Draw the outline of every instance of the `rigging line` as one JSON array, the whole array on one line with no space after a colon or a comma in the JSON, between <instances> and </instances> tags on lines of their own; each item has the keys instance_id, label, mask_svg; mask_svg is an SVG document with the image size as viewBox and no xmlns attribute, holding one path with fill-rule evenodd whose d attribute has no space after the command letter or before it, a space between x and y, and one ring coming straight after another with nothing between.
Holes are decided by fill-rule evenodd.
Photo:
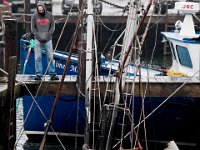
<instances>
[{"instance_id":1,"label":"rigging line","mask_svg":"<svg viewBox=\"0 0 200 150\"><path fill-rule=\"evenodd\" d=\"M141 48L144 42L144 40L147 34L148 28L150 24L151 19L153 14L153 12L152 12L147 24L147 26L146 26L144 34L142 35L141 46ZM142 91L141 95L142 99L143 113L143 117L145 117L144 108L144 101L147 89L148 85L148 84L147 82L144 93ZM145 139L147 139L146 132L145 121L144 123L144 127L145 135ZM148 150L147 140L145 140L146 149ZM147 73L149 77L149 70L147 70ZM141 82L141 78L140 79L140 84ZM154 49L155 51L155 46ZM142 90L143 88L140 89ZM140 75L141 76L141 72ZM140 85L142 86L142 84ZM153 52L154 54L154 51ZM141 68L140 69L141 71Z\"/></svg>"},{"instance_id":2,"label":"rigging line","mask_svg":"<svg viewBox=\"0 0 200 150\"><path fill-rule=\"evenodd\" d=\"M132 40L130 46L129 45L128 52L129 52L124 58L123 56L124 60L122 60L122 64L119 64L119 72L117 74L117 79L115 91L116 92L115 97L114 109L113 108L112 114L110 126L108 136L108 140L106 144L106 149L108 149L111 145L111 143L110 143L113 137L113 131L115 120L116 122L117 112L115 110L116 109L116 105L118 104L120 99L123 98L122 95L122 87L124 82L123 77L124 77L123 73L124 69L124 65L125 65L132 47L132 43L136 40ZM131 7L133 8L128 11L132 10L134 11L130 12L132 14L136 12L135 7ZM133 35L136 35L137 31L136 33ZM138 3L134 4L137 5L137 4Z\"/></svg>"},{"instance_id":3,"label":"rigging line","mask_svg":"<svg viewBox=\"0 0 200 150\"><path fill-rule=\"evenodd\" d=\"M200 18L195 14L192 14L195 18L196 19L200 22Z\"/></svg>"},{"instance_id":4,"label":"rigging line","mask_svg":"<svg viewBox=\"0 0 200 150\"><path fill-rule=\"evenodd\" d=\"M83 15L83 11L84 7L82 6L84 6L82 3L81 10L78 20L77 21L77 22L75 31L73 35L73 40L71 45L70 48L68 59L66 61L65 67L63 72L61 81L59 86L57 90L56 96L54 102L49 118L48 122L47 120L47 125L45 129L45 132L42 139L42 142L41 142L39 150L43 150L45 142L46 142L46 136L48 132L49 127L51 123L51 121L53 117L55 110L56 107L58 102L58 98L60 94L60 92L62 88L63 82L65 78L66 72L67 72L70 61L70 60L72 53L74 45L78 35L78 32L80 28L78 25L79 25Z\"/></svg>"},{"instance_id":5,"label":"rigging line","mask_svg":"<svg viewBox=\"0 0 200 150\"><path fill-rule=\"evenodd\" d=\"M113 31L109 39L104 48L102 52L104 53L105 52L108 45L108 44L113 36L114 34L114 33ZM118 27L119 23L115 26L115 29ZM123 18L124 14L124 12L122 15Z\"/></svg>"},{"instance_id":6,"label":"rigging line","mask_svg":"<svg viewBox=\"0 0 200 150\"><path fill-rule=\"evenodd\" d=\"M142 86L141 82L142 84L141 77L141 66L140 69L140 75L139 79L140 83L140 87L142 102L142 110L140 118L141 118L143 114L144 119L145 118L144 107L144 101L148 85L148 82L145 87L145 91L143 93L142 88L143 90ZM141 52L141 47L142 47L147 34L148 28L150 24L151 19L153 14L153 12L152 12L147 24L146 29L145 27L145 32L144 32L142 37L140 50ZM146 138L145 143L146 149L148 150L147 140L146 129L146 125L144 120L144 128L145 140ZM149 70L147 70L147 73L149 77ZM154 46L153 55L154 53L155 48ZM156 34L156 38L157 40L157 36ZM139 133L139 129L138 127L138 131Z\"/></svg>"},{"instance_id":7,"label":"rigging line","mask_svg":"<svg viewBox=\"0 0 200 150\"><path fill-rule=\"evenodd\" d=\"M142 25L144 21L144 17L145 18L150 7L150 6L149 4L146 10L145 14L142 19L142 20L139 24L139 26L138 26L132 39L130 45L128 45L127 55L125 52L124 59L122 60L122 64L120 64L118 79L120 82L119 81L120 86L119 84L119 90L121 94L122 92L123 85L121 79L123 75L122 76L123 69L124 71L124 66L125 66L128 59L129 54L130 55L134 42L135 44L135 40L137 37L137 33L139 32ZM131 9L134 11L136 10Z\"/></svg>"},{"instance_id":8,"label":"rigging line","mask_svg":"<svg viewBox=\"0 0 200 150\"><path fill-rule=\"evenodd\" d=\"M134 100L135 84L135 80L138 73L139 71L139 82L141 79L140 80L141 76L141 65L135 65L136 69L135 71L132 89L133 94L132 92L133 102ZM137 133L133 127L134 127L134 122L131 122L131 128L133 131L135 135L134 148L135 148L138 143L138 145L141 149L141 144L140 144L138 136L139 132L139 130L137 130ZM141 48L140 43L137 35L136 40L136 42L134 45L135 49L137 49L136 43L137 43L138 43L140 51L139 49L140 52L141 50ZM135 53L135 58L133 59L139 59L136 57L138 57L136 53L138 52L136 50ZM134 114L134 106L132 106L132 114ZM141 108L141 113L139 121L140 119L141 121L142 114L142 110ZM139 91L141 92L141 85L140 83ZM133 144L132 142L132 146L133 148ZM140 55L139 52L138 55ZM132 136L133 138L133 135Z\"/></svg>"},{"instance_id":9,"label":"rigging line","mask_svg":"<svg viewBox=\"0 0 200 150\"><path fill-rule=\"evenodd\" d=\"M123 71L124 66L127 60L128 56L131 51L131 47L133 47L131 45L133 44L135 40L137 35L141 29L142 26L149 10L151 6L151 3L149 3L146 9L141 21L140 21L139 25L136 30L135 34L133 36L131 43L128 48L128 50L125 56L124 55L124 60L120 66L119 71L119 75L121 75Z\"/></svg>"},{"instance_id":10,"label":"rigging line","mask_svg":"<svg viewBox=\"0 0 200 150\"><path fill-rule=\"evenodd\" d=\"M152 19L153 14L155 7L154 5L154 8L147 23L145 30L142 36L141 43L140 41L141 44L141 46L142 48L146 37L149 30L150 23Z\"/></svg>"},{"instance_id":11,"label":"rigging line","mask_svg":"<svg viewBox=\"0 0 200 150\"><path fill-rule=\"evenodd\" d=\"M123 35L126 30L125 28L123 31L115 42L114 45L114 47L112 53L111 61L110 62L112 62L112 59L113 61L115 51L116 45L119 40ZM104 103L105 105L105 100L107 95L108 87L109 80L108 82L107 80L106 87L106 91L104 95L103 105ZM109 75L108 77L112 78L112 76L109 76L111 75L112 65L111 63L109 70Z\"/></svg>"},{"instance_id":12,"label":"rigging line","mask_svg":"<svg viewBox=\"0 0 200 150\"><path fill-rule=\"evenodd\" d=\"M25 119L23 125L25 123L29 115L34 103L35 98L33 96L26 84L22 82L20 82L16 80L18 82L24 85L26 88L28 92L31 96L33 100L33 103L32 103L27 115ZM23 126L22 126L19 133L20 133L18 137L19 137L17 141L15 142L15 146L14 146L16 149L16 145L19 141L23 133ZM57 135L51 125L52 132L53 131L56 136L62 147L64 147L64 146ZM39 106L37 102L35 102L41 112L45 118L46 118L46 117L43 112Z\"/></svg>"},{"instance_id":13,"label":"rigging line","mask_svg":"<svg viewBox=\"0 0 200 150\"><path fill-rule=\"evenodd\" d=\"M146 17L151 5L151 3L149 3L146 10L145 11L144 15L142 19L139 24L139 25L136 30L131 41L130 46L129 44L128 49L123 58L123 60L121 64L120 65L118 73L118 77L120 81L120 89L122 93L122 86L121 77L123 76L122 72L123 74L124 67L128 58L129 58L129 55L132 49L133 44L137 37L137 35L141 29L142 26L144 22L144 20Z\"/></svg>"},{"instance_id":14,"label":"rigging line","mask_svg":"<svg viewBox=\"0 0 200 150\"><path fill-rule=\"evenodd\" d=\"M36 100L35 99L27 86L24 82L21 82L16 80L16 82L17 82L24 85L26 88L28 92L31 96L33 99L34 100ZM52 132L53 131L61 145L65 150L64 146L57 135L51 125ZM22 132L19 134L22 134L18 137L20 137L15 143L14 147L16 148L16 145L19 141L23 133L23 129L22 131L23 126L20 130ZM31 110L34 103L34 102L31 104L31 109L29 109L28 114L25 119L24 124L27 119L29 115ZM2 71L7 77L8 75L8 73L4 70L0 68L1 73ZM37 103L36 104L41 112L45 118L46 118L46 117L41 109Z\"/></svg>"},{"instance_id":15,"label":"rigging line","mask_svg":"<svg viewBox=\"0 0 200 150\"><path fill-rule=\"evenodd\" d=\"M153 60L154 55L157 44L158 36L158 25L157 23L156 30L156 35L155 39L154 46L151 57L150 62L150 67L151 67Z\"/></svg>"},{"instance_id":16,"label":"rigging line","mask_svg":"<svg viewBox=\"0 0 200 150\"><path fill-rule=\"evenodd\" d=\"M150 64L151 66L152 62L155 50L156 45L157 41L156 43L157 40L157 36L158 24L157 24L156 28L157 26L156 31L156 36L155 40L156 38L155 42L152 54L151 57ZM148 79L148 82L146 83L145 90L142 96L142 100L144 103L144 100L146 96L148 85L149 82L149 78L146 79ZM147 67L147 76L149 77L149 71L150 71ZM147 149L148 149L147 142L147 140L145 140L146 148ZM149 18L148 25L146 26L149 26L150 20ZM145 126L145 118L144 120L144 128ZM145 133L145 137L146 139L146 131ZM146 33L147 29L147 27L145 30ZM143 112L143 116L144 118L144 114ZM150 17L151 19L152 14ZM140 124L140 121L139 122Z\"/></svg>"},{"instance_id":17,"label":"rigging line","mask_svg":"<svg viewBox=\"0 0 200 150\"><path fill-rule=\"evenodd\" d=\"M136 46L134 46L136 50L135 50L135 57L139 57L137 55L140 55L141 49L141 47L138 36L136 36L136 40L134 45ZM139 92L142 98L142 91L141 76L141 65L136 65L137 69L137 72L139 72ZM134 143L134 147L135 149L137 142L139 147L140 146L139 142L140 143L138 138L139 130L139 128L136 133L135 129L132 128L130 129L134 129L133 130L136 134L136 138ZM143 101L142 100L141 112L140 114L139 121L141 120L144 109L143 105ZM138 47L139 51L138 54L136 54L137 53L136 49L137 51L137 44L138 42ZM132 113L134 114L134 110ZM134 58L137 59L139 58ZM134 98L134 95L133 96Z\"/></svg>"},{"instance_id":18,"label":"rigging line","mask_svg":"<svg viewBox=\"0 0 200 150\"><path fill-rule=\"evenodd\" d=\"M199 70L196 72L191 76L189 76L189 78L185 81L173 92L161 103L150 113L144 118L144 120L143 120L134 127L134 128L138 128L144 121L145 120L149 118L153 113L154 113L163 105L175 94L186 84L189 82L187 81L190 81L196 74L200 72L200 70ZM120 142L120 141L116 143L113 147L114 149ZM128 135L129 137L130 132L128 133L124 136L124 140Z\"/></svg>"},{"instance_id":19,"label":"rigging line","mask_svg":"<svg viewBox=\"0 0 200 150\"><path fill-rule=\"evenodd\" d=\"M124 109L123 114L123 121L122 126L121 135L120 142L121 140L120 149L122 147L122 143L124 134L125 123L126 111L128 111ZM127 104L128 96L127 94L126 97L124 104L125 102L125 108L127 108ZM129 85L128 86L129 82L126 87L126 91L127 91L129 90L127 90ZM125 92L127 93L129 92Z\"/></svg>"},{"instance_id":20,"label":"rigging line","mask_svg":"<svg viewBox=\"0 0 200 150\"><path fill-rule=\"evenodd\" d=\"M37 96L43 83L43 79L40 83L39 88L38 88L35 96L32 95L30 91L30 93L33 100L33 101L29 110L29 113L28 113L24 122L24 124L27 119L30 113L30 112L32 109L32 108L35 101L36 105L39 109L46 120L47 120L47 118L44 114L42 110L38 104L35 100L35 99ZM46 70L44 74L44 78L45 78L49 67L50 67L50 63L53 61L53 57L49 62L47 66ZM54 131L52 126L50 126L52 130L56 136L62 147L63 146L64 147L62 143L57 135ZM43 90L43 94L45 92L46 88ZM26 88L28 88L27 86Z\"/></svg>"},{"instance_id":21,"label":"rigging line","mask_svg":"<svg viewBox=\"0 0 200 150\"><path fill-rule=\"evenodd\" d=\"M155 54L155 49L157 41L157 35L158 25L157 23L156 30L156 36L155 40L156 38L155 42L152 54L151 56L150 65L151 66L153 60L154 52ZM146 96L148 86L149 80L149 78L148 79L147 77L148 81L146 84L144 93L142 97L143 99L144 100ZM150 23L150 19L152 18L153 13L152 13L149 19L147 26L148 27ZM147 67L147 76L149 77L149 71L150 71ZM147 34L147 27L145 30L146 33L144 34Z\"/></svg>"},{"instance_id":22,"label":"rigging line","mask_svg":"<svg viewBox=\"0 0 200 150\"><path fill-rule=\"evenodd\" d=\"M98 78L97 79L94 81L97 81L97 86L99 90L98 89L98 94L100 107L100 109L102 105L101 102L100 88L99 81L98 79L99 79L99 70L98 61L99 63L98 58L98 50L97 43L96 34L97 33L93 32L94 37L94 41L95 55L95 67L96 65L95 69L96 67L95 71L96 75L94 76ZM93 31L95 29L95 25L93 21ZM94 83L96 84L96 82ZM96 89L96 86L95 87Z\"/></svg>"},{"instance_id":23,"label":"rigging line","mask_svg":"<svg viewBox=\"0 0 200 150\"><path fill-rule=\"evenodd\" d=\"M76 87L77 89L79 94L81 94L85 99L85 95L80 89L78 83L76 83Z\"/></svg>"},{"instance_id":24,"label":"rigging line","mask_svg":"<svg viewBox=\"0 0 200 150\"><path fill-rule=\"evenodd\" d=\"M96 35L94 31L93 32L94 43L95 55L95 77L96 77L94 85L94 95L93 98L94 96L93 110L94 108L93 113L93 132L92 130L93 134L93 140L92 149L95 149L95 125L96 119L95 121L96 111L96 87L98 90L99 102L100 106L99 106L101 110L101 104L102 106L101 101L100 91L99 80L98 81L99 77L98 62L97 48L97 44ZM94 30L95 30L95 26L94 21L92 25L93 29Z\"/></svg>"},{"instance_id":25,"label":"rigging line","mask_svg":"<svg viewBox=\"0 0 200 150\"><path fill-rule=\"evenodd\" d=\"M24 85L31 96L33 100L33 101L29 110L25 119L24 118L23 126L21 127L19 136L18 140L15 145L18 143L23 133L23 127L28 118L29 115L31 110L32 110L34 102L35 102L36 105L45 119L47 120L47 118L43 112L39 105L35 99L37 97L34 97L26 85L25 83ZM51 127L51 128L54 134L59 142L63 148L64 150L65 148L57 134L55 132L52 126ZM43 94L45 91L44 89Z\"/></svg>"},{"instance_id":26,"label":"rigging line","mask_svg":"<svg viewBox=\"0 0 200 150\"><path fill-rule=\"evenodd\" d=\"M46 69L46 71L45 70L44 79L45 78L48 70L48 69L50 66L51 61L53 61L53 59L50 60ZM38 94L41 87L41 86L43 82L43 80L41 82L38 89L37 89L36 96L35 97L37 97ZM41 111L42 114L44 113L42 111L38 104L36 104L40 111ZM54 134L56 134L56 136L59 142L60 142L60 139L58 138L57 134L54 132ZM44 116L45 118L47 120L46 116ZM31 107L30 110L33 108ZM27 117L30 115L27 115ZM61 145L64 145L61 143ZM32 104L34 103L34 101L33 102ZM54 131L53 129L52 131ZM51 127L52 128L52 126ZM44 91L45 91L45 90ZM34 99L33 100L34 100ZM33 105L32 106L33 106Z\"/></svg>"},{"instance_id":27,"label":"rigging line","mask_svg":"<svg viewBox=\"0 0 200 150\"><path fill-rule=\"evenodd\" d=\"M150 7L150 6L149 5L149 7ZM144 36L143 35L143 37L144 37ZM138 38L137 37L137 39L138 39ZM122 144L122 143L121 142L121 144Z\"/></svg>"},{"instance_id":28,"label":"rigging line","mask_svg":"<svg viewBox=\"0 0 200 150\"><path fill-rule=\"evenodd\" d=\"M166 17L167 16L160 16L160 19L159 16L155 17L157 18L157 21L153 24L150 26L148 30L152 29L153 27L159 23L162 19ZM159 18L159 19L158 20L158 18Z\"/></svg>"},{"instance_id":29,"label":"rigging line","mask_svg":"<svg viewBox=\"0 0 200 150\"><path fill-rule=\"evenodd\" d=\"M100 16L97 16L101 23L106 29L110 31L115 32L122 30L124 27L120 27L119 29L112 29L105 25L105 24L101 18ZM117 25L116 24L116 26L117 26Z\"/></svg>"},{"instance_id":30,"label":"rigging line","mask_svg":"<svg viewBox=\"0 0 200 150\"><path fill-rule=\"evenodd\" d=\"M55 48L56 51L58 46L58 45L62 36L64 32L64 30L68 21L70 15L69 14L71 13L75 0L73 0L72 3L72 5L68 14L67 13L67 17L65 21L65 22L61 31L61 33L57 41Z\"/></svg>"},{"instance_id":31,"label":"rigging line","mask_svg":"<svg viewBox=\"0 0 200 150\"><path fill-rule=\"evenodd\" d=\"M132 102L132 112L131 112L133 116L134 112L134 104L135 96L134 98L135 92L135 82L137 75L137 74L139 70L139 69L140 68L136 67L133 80L132 84L134 85L132 85L131 94L133 96L131 96L129 104L129 109L131 106L131 99L133 99ZM130 132L132 139L133 137L133 133L135 133L135 138L136 138L134 143L134 147L136 145L136 141L140 141L138 139L138 135L136 131L135 132L134 123L132 120L131 125L131 134ZM131 142L131 147L133 147L133 139Z\"/></svg>"},{"instance_id":32,"label":"rigging line","mask_svg":"<svg viewBox=\"0 0 200 150\"><path fill-rule=\"evenodd\" d=\"M144 125L144 129L145 141L146 150L148 150L147 139L147 138L146 123L144 119L145 118L144 105L144 94L142 85L141 72L141 67L139 67L139 75L140 73L139 77L139 81L140 85L139 83L140 97L141 95L142 104L141 113L139 121L140 122L142 118L144 120L144 124L142 125ZM139 127L138 129L138 135L139 133Z\"/></svg>"}]
</instances>

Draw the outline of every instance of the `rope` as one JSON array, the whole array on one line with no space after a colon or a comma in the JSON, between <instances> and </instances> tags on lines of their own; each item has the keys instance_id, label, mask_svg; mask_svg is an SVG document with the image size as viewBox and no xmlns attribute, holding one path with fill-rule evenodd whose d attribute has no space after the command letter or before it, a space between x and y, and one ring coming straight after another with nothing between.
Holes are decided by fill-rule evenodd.
<instances>
[{"instance_id":1,"label":"rope","mask_svg":"<svg viewBox=\"0 0 200 150\"><path fill-rule=\"evenodd\" d=\"M123 11L127 11L129 9L128 6L127 4L127 6L123 6L117 5L113 3L103 0L98 0L105 3L116 8L119 8L125 10Z\"/></svg>"},{"instance_id":2,"label":"rope","mask_svg":"<svg viewBox=\"0 0 200 150\"><path fill-rule=\"evenodd\" d=\"M115 32L122 30L124 27L122 27L116 30L117 29L112 29L105 25L105 24L102 20L100 16L97 16L101 23L106 29L110 31Z\"/></svg>"}]
</instances>

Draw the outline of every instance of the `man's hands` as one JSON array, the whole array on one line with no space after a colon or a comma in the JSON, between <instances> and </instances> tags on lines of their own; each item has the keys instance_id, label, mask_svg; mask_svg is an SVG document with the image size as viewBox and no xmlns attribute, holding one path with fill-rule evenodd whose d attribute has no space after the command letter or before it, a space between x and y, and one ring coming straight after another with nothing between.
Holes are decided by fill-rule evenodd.
<instances>
[{"instance_id":1,"label":"man's hands","mask_svg":"<svg viewBox=\"0 0 200 150\"><path fill-rule=\"evenodd\" d=\"M49 41L50 37L50 34L47 32L38 32L36 36L36 39L41 42L44 43L48 41Z\"/></svg>"}]
</instances>

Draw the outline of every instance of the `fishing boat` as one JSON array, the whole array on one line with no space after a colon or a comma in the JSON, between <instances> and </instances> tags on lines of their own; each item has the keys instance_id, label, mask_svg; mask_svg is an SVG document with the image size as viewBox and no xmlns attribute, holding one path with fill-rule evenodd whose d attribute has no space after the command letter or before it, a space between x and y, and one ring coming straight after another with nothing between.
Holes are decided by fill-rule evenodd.
<instances>
[{"instance_id":1,"label":"fishing boat","mask_svg":"<svg viewBox=\"0 0 200 150\"><path fill-rule=\"evenodd\" d=\"M165 40L169 42L172 53L172 65L170 69L163 70L149 66L141 66L140 57L144 40L147 32L144 32L141 41L138 36L138 32L153 2L150 0L145 12L141 20L138 18L139 4L135 1L131 0L129 7L126 27L114 45L114 47L109 59L102 54L99 62L97 55L97 49L94 36L95 30L93 16L88 15L87 29L86 62L86 81L84 98L67 96L59 97L33 96L23 96L24 118L24 129L26 134L30 137L34 135L43 135L54 135L80 137L84 138L83 148L102 149L106 150L124 148L137 149L148 149L148 144L154 147L151 149L163 149L163 145L173 140L177 142L178 147L184 146L188 149L192 149L199 148L199 131L196 115L200 113L200 102L197 97L190 96L184 97L178 97L166 96L165 91L161 91L159 96L148 96L148 85L150 82L155 83L160 82L165 83L169 78L171 82L175 83L181 80L176 76L190 77L197 76L199 69L199 43L198 41L199 35L194 32L194 24L191 23L191 15L199 10L199 4L193 3L176 3L175 7L179 10L186 12L186 18L183 23L180 30L178 28L172 32L162 32ZM72 54L72 50L66 53L55 50L54 57L57 73L65 76L66 74L76 78L78 73L77 69L79 60L76 54ZM34 65L33 52L29 50L31 46L26 47L27 40L22 39L20 44L21 66L26 67L21 70L24 74L34 75ZM121 50L119 59L114 59L115 47L119 46ZM92 1L88 0L88 14L92 13ZM104 83L103 96L99 85L102 78ZM123 38L123 44L118 44L119 38ZM45 140L42 140L41 149L44 145ZM56 112L51 116L52 109ZM54 104L56 100L59 102L56 106ZM92 54L93 50L96 57L94 58ZM148 22L145 29L148 30ZM188 30L187 24L191 26ZM95 60L95 64L91 61ZM137 90L139 94L136 95Z\"/></svg>"}]
</instances>

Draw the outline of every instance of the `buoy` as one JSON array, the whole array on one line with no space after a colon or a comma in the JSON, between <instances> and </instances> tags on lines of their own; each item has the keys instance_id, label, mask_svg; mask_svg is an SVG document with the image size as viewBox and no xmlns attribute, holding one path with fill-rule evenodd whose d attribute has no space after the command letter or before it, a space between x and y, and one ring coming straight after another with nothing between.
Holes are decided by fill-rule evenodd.
<instances>
[{"instance_id":1,"label":"buoy","mask_svg":"<svg viewBox=\"0 0 200 150\"><path fill-rule=\"evenodd\" d=\"M173 140L168 143L167 144L167 148L163 149L166 150L179 150L179 149L175 142Z\"/></svg>"}]
</instances>

